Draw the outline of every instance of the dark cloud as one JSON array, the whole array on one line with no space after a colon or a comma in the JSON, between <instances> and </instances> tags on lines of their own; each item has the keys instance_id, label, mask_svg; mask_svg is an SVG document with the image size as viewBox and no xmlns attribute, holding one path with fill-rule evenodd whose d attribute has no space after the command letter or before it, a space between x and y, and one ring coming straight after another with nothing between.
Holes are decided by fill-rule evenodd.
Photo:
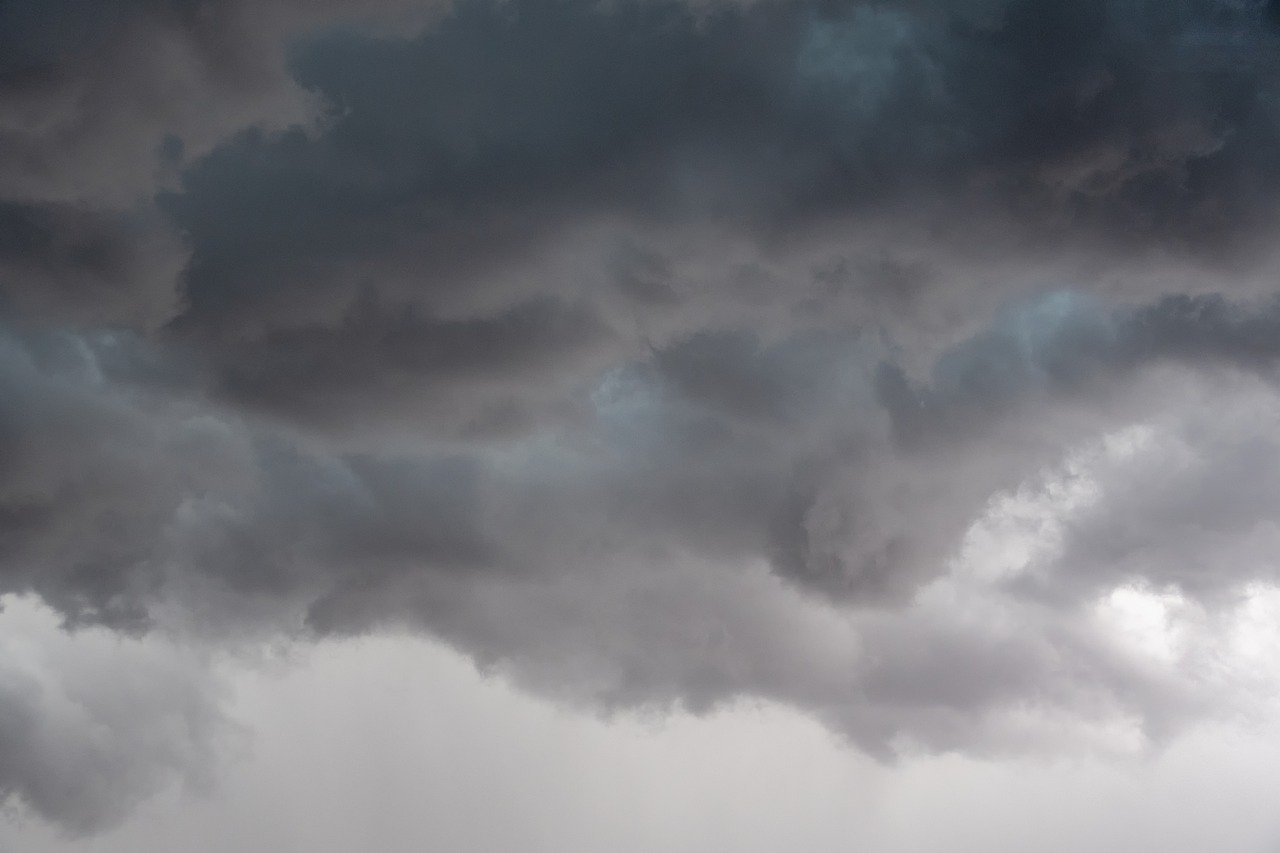
<instances>
[{"instance_id":1,"label":"dark cloud","mask_svg":"<svg viewBox=\"0 0 1280 853\"><path fill-rule=\"evenodd\" d=\"M748 694L799 705L879 756L910 749L1031 749L1093 742L1119 724L1153 740L1221 707L1236 675L1140 658L1118 638L1125 594L1227 620L1252 584L1274 582L1272 519L1280 496L1272 459L1278 322L1274 290L1276 29L1273 5L1243 0L758 3L467 1L452 6L270 2L0 4L0 593L35 593L71 624L217 644L409 626L437 635L531 689L604 708L680 704L699 710ZM77 829L117 814L157 767L179 768L172 744L136 746L127 720L102 723L120 738L102 755L44 724L35 688L0 671L0 755L0 789ZM46 768L62 738L88 763L83 791ZM129 779L111 797L87 790L117 769Z\"/></svg>"},{"instance_id":2,"label":"dark cloud","mask_svg":"<svg viewBox=\"0 0 1280 853\"><path fill-rule=\"evenodd\" d=\"M417 316L413 304L391 312L380 308L371 296L356 303L338 328L321 325L273 330L243 345L223 373L219 391L236 401L306 419L376 425L387 418L390 407L409 405L421 428L432 422L437 434L483 435L521 429L543 403L538 397L528 400L524 389L531 383L559 383L572 389L576 375L600 367L601 356L608 352L610 332L589 310L548 300L520 305L497 316L462 320L443 320Z\"/></svg>"},{"instance_id":3,"label":"dark cloud","mask_svg":"<svg viewBox=\"0 0 1280 853\"><path fill-rule=\"evenodd\" d=\"M172 316L179 303L173 280L185 263L185 250L169 230L150 216L85 210L75 205L0 203L0 309L8 318L37 317L43 322L58 320L78 325L124 324L152 329Z\"/></svg>"},{"instance_id":4,"label":"dark cloud","mask_svg":"<svg viewBox=\"0 0 1280 853\"><path fill-rule=\"evenodd\" d=\"M960 344L940 358L928 387L914 387L901 368L886 362L879 367L876 382L879 398L891 415L898 440L905 445L966 439L1018 406L1043 406L1063 396L1084 395L1130 371L1162 363L1182 364L1205 369L1235 369L1272 376L1280 350L1277 345L1280 323L1274 299L1263 304L1235 304L1218 295L1166 297L1150 305L1112 312L1079 294L1062 292L1020 309L1007 312L995 328Z\"/></svg>"},{"instance_id":5,"label":"dark cloud","mask_svg":"<svg viewBox=\"0 0 1280 853\"><path fill-rule=\"evenodd\" d=\"M1024 259L1069 248L1078 255L1171 251L1214 261L1249 246L1271 214L1272 35L1259 7L1208 2L1044 4L1016 2L978 16L924 6L763 4L695 9L680 3L463 3L437 25L407 40L339 31L295 44L291 66L299 85L328 107L321 129L242 133L184 172L181 189L161 201L192 245L176 332L199 337L226 385L244 386L242 355L288 339L342 338L352 308L369 293L428 318L494 324L531 301L557 298L595 310L623 341L643 344L678 315L715 328L718 316L751 303L863 326L947 300L943 274L928 288L893 275L895 248L934 256L975 241ZM851 275L865 290L853 303L831 299L832 280L821 267L770 271L778 250L815 227L851 220L843 239L867 242L874 222L900 228L879 268L859 260ZM711 225L757 242L731 281L689 281L673 263L670 235L635 246L627 231L696 229ZM358 387L381 388L378 360L352 358L344 367ZM287 386L290 371L272 384L267 357L253 382ZM602 222L616 223L604 241L579 235ZM434 382L404 383L407 393L431 396ZM831 269L851 273L848 258L837 256Z\"/></svg>"}]
</instances>

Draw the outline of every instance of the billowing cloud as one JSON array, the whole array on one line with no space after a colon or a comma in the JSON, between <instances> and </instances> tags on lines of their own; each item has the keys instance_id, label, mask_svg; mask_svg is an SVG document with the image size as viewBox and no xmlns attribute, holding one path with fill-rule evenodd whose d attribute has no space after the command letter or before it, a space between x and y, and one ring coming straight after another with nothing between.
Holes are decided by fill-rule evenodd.
<instances>
[{"instance_id":1,"label":"billowing cloud","mask_svg":"<svg viewBox=\"0 0 1280 853\"><path fill-rule=\"evenodd\" d=\"M143 797L163 788L175 775L197 789L211 784L221 751L234 745L240 734L219 709L221 692L202 655L153 639L122 638L100 628L71 634L60 629L54 613L30 600L6 597L2 621L6 656L0 670L0 705L4 710L0 733L0 792L73 833L84 833L123 819Z\"/></svg>"},{"instance_id":2,"label":"billowing cloud","mask_svg":"<svg viewBox=\"0 0 1280 853\"><path fill-rule=\"evenodd\" d=\"M1144 749L1195 721L1265 705L1241 628L1271 605L1280 485L1274 436L1279 322L1275 298L1277 23L1272 5L1242 0L755 3L468 1L451 6L270 2L8 4L0 17L0 449L0 593L35 594L78 631L159 634L198 649L411 627L442 639L528 689L593 708L710 707L747 695L796 706L879 757L920 750ZM0 786L51 819L81 829L115 814L162 769L202 763L174 742L131 749L132 729L111 717L105 767L128 767L118 801L53 793L37 737L0 774ZM43 718L36 698L16 675L0 700L15 720Z\"/></svg>"}]
</instances>

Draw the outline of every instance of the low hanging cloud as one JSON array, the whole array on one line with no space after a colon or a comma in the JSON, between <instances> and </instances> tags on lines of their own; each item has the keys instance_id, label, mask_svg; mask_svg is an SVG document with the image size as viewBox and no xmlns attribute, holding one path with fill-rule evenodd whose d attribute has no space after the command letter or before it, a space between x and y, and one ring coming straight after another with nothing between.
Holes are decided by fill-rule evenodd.
<instances>
[{"instance_id":1,"label":"low hanging cloud","mask_svg":"<svg viewBox=\"0 0 1280 853\"><path fill-rule=\"evenodd\" d=\"M530 690L595 708L712 707L745 695L796 705L880 757L915 750L1143 749L1200 720L1264 707L1268 691L1251 673L1274 595L1276 367L1280 324L1275 294L1277 17L1271 4L1242 0L755 3L468 1L451 5L264 2L9 4L0 16L0 429L0 593L36 596L81 637L163 637L195 649L411 627L442 639ZM135 795L210 763L214 735L133 746L132 719L107 715L108 751L70 750L132 781L102 797L42 768L67 765L42 745L78 737L51 730L0 758L0 789L75 830L118 817ZM216 730L216 703L193 665L190 684L163 683L138 718L191 713ZM35 684L64 665L48 661L0 689L3 717L44 720ZM79 724L126 699L94 693Z\"/></svg>"},{"instance_id":2,"label":"low hanging cloud","mask_svg":"<svg viewBox=\"0 0 1280 853\"><path fill-rule=\"evenodd\" d=\"M175 774L196 790L212 784L223 751L233 749L241 734L219 709L221 691L203 656L159 639L124 639L100 629L70 634L60 629L55 613L29 599L6 597L0 618L6 651L0 674L0 700L5 712L0 730L0 792L72 833L83 833L120 820L147 795L164 788Z\"/></svg>"}]
</instances>

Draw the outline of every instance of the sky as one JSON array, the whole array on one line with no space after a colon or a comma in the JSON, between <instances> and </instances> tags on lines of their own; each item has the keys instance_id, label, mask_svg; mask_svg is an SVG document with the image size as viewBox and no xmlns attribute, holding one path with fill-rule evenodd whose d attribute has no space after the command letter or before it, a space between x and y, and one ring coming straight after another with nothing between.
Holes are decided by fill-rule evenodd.
<instances>
[{"instance_id":1,"label":"sky","mask_svg":"<svg viewBox=\"0 0 1280 853\"><path fill-rule=\"evenodd\" d=\"M1280 152L1280 3L1249 0L0 0L0 851L636 850L1279 850L1280 726Z\"/></svg>"}]
</instances>

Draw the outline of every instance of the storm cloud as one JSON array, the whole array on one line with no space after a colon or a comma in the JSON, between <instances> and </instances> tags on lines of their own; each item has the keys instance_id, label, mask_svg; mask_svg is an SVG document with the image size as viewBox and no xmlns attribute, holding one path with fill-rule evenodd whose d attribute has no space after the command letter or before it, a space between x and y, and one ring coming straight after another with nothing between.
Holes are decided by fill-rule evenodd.
<instances>
[{"instance_id":1,"label":"storm cloud","mask_svg":"<svg viewBox=\"0 0 1280 853\"><path fill-rule=\"evenodd\" d=\"M1273 235L1280 218L1280 21L1274 4L1244 0L968 0L686 2L682 0L458 0L454 3L73 2L0 4L0 594L37 598L66 623L53 644L120 634L130 650L154 636L198 652L409 628L442 640L525 689L594 710L711 709L745 696L791 704L877 757L954 749L980 754L1149 748L1197 721L1252 711L1264 696L1236 628L1274 591L1280 487L1280 298ZM152 688L121 693L96 680L73 717L46 714L38 676L0 657L0 793L75 831L117 819L163 776L212 766L224 725L202 664L158 670ZM186 720L188 737L148 739L123 704L145 717ZM107 746L77 746L76 724L109 730ZM90 791L101 775L122 777L118 791Z\"/></svg>"}]
</instances>

